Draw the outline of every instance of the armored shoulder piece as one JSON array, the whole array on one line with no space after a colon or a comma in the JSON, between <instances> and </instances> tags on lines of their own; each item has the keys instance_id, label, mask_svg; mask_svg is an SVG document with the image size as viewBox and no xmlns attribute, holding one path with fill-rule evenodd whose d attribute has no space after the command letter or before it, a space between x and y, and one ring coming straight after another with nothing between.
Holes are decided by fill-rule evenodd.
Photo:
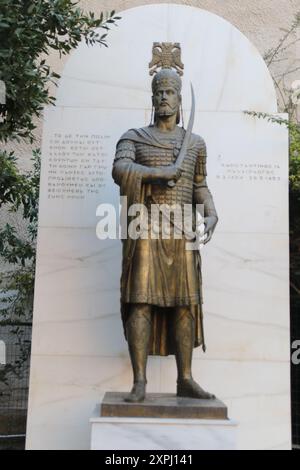
<instances>
[{"instance_id":1,"label":"armored shoulder piece","mask_svg":"<svg viewBox=\"0 0 300 470\"><path fill-rule=\"evenodd\" d=\"M116 148L115 161L122 159L129 159L133 161L135 161L135 147L134 143L130 140L121 138L118 143Z\"/></svg>"},{"instance_id":2,"label":"armored shoulder piece","mask_svg":"<svg viewBox=\"0 0 300 470\"><path fill-rule=\"evenodd\" d=\"M199 136L197 136L197 143L196 141L197 149L197 154L198 154L196 163L195 174L195 182L200 184L207 174L206 165L207 152L206 151L206 146L205 142L203 138Z\"/></svg>"}]
</instances>

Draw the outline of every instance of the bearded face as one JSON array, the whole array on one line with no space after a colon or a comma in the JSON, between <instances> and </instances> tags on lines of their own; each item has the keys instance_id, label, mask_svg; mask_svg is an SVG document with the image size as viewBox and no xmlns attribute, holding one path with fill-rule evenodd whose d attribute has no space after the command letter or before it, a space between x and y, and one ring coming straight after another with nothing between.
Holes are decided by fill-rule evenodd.
<instances>
[{"instance_id":1,"label":"bearded face","mask_svg":"<svg viewBox=\"0 0 300 470\"><path fill-rule=\"evenodd\" d=\"M181 97L177 90L171 86L166 85L162 86L158 86L155 91L152 98L156 116L157 117L176 115L178 112L181 100Z\"/></svg>"}]
</instances>

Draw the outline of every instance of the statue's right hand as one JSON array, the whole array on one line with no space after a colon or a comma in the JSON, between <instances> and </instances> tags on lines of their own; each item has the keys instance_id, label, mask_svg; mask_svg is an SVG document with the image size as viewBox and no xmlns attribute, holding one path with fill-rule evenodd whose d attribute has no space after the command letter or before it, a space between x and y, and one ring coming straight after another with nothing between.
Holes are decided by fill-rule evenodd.
<instances>
[{"instance_id":1,"label":"statue's right hand","mask_svg":"<svg viewBox=\"0 0 300 470\"><path fill-rule=\"evenodd\" d=\"M170 181L177 181L181 175L182 170L178 168L174 165L170 165L168 166L164 166L152 168L147 167L143 173L143 182L153 184L166 184Z\"/></svg>"},{"instance_id":2,"label":"statue's right hand","mask_svg":"<svg viewBox=\"0 0 300 470\"><path fill-rule=\"evenodd\" d=\"M180 178L182 171L182 170L174 165L168 165L170 166L160 167L159 170L159 179L163 180L163 181L167 182L172 181L170 180L176 181Z\"/></svg>"}]
</instances>

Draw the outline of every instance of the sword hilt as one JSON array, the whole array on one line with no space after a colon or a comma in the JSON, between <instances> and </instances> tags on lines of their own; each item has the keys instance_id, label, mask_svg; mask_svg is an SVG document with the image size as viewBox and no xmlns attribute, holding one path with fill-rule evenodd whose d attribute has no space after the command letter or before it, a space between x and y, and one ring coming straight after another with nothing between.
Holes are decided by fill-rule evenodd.
<instances>
[{"instance_id":1,"label":"sword hilt","mask_svg":"<svg viewBox=\"0 0 300 470\"><path fill-rule=\"evenodd\" d=\"M169 180L171 181L168 181L167 185L171 188L173 188L175 185L177 183L173 180Z\"/></svg>"}]
</instances>

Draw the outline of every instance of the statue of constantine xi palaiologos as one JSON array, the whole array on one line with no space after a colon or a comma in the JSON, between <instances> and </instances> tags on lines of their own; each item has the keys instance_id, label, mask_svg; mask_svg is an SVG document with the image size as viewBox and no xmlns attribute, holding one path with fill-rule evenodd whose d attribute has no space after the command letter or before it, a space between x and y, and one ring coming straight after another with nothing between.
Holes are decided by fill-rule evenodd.
<instances>
[{"instance_id":1,"label":"statue of constantine xi palaiologos","mask_svg":"<svg viewBox=\"0 0 300 470\"><path fill-rule=\"evenodd\" d=\"M178 373L177 384L177 396L205 399L211 399L215 396L204 391L192 377L192 358L193 348L201 345L205 351L202 314L201 267L200 251L187 249L187 244L191 241L185 232L175 236L176 227L174 216L170 221L169 238L163 237L159 228L157 237L151 236L150 230L151 220L148 226L149 236L124 238L121 285L121 304L122 318L133 370L134 384L126 402L142 402L146 397L146 367L148 355L175 355ZM176 43L153 43L153 58L150 64L150 75L154 75L152 82L152 98L153 110L150 126L129 130L122 135L117 144L113 168L113 179L120 187L120 194L127 197L127 205L143 204L147 207L184 207L190 205L195 220L196 204L203 207L205 243L210 240L218 220L212 196L206 183L206 146L202 137L192 133L195 105L194 94L190 119L186 130L178 125L182 117L181 95L183 68L180 45ZM160 220L165 217L164 211Z\"/></svg>"}]
</instances>

